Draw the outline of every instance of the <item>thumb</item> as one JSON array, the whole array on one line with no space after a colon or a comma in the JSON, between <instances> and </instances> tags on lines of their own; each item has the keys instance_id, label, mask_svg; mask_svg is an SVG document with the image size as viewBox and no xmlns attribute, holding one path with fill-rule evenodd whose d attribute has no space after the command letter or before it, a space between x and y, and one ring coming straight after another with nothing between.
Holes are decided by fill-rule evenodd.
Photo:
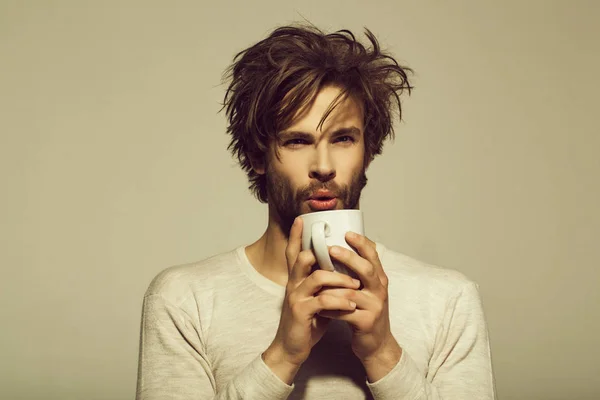
<instances>
[{"instance_id":1,"label":"thumb","mask_svg":"<svg viewBox=\"0 0 600 400\"><path fill-rule=\"evenodd\" d=\"M294 222L290 231L289 237L286 249L286 257L288 269L290 273L294 265L301 250L302 231L303 225L303 221L301 217L297 217Z\"/></svg>"}]
</instances>

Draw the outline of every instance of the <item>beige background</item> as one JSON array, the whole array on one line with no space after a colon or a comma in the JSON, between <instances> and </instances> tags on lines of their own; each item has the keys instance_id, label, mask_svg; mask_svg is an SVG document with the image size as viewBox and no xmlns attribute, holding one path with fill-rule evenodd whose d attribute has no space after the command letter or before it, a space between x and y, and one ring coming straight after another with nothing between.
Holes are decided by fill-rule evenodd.
<instances>
[{"instance_id":1,"label":"beige background","mask_svg":"<svg viewBox=\"0 0 600 400\"><path fill-rule=\"evenodd\" d=\"M245 177L226 151L225 119L217 111L224 92L219 76L236 52L260 39L276 25L307 18L326 29L371 27L386 47L416 70L414 95L405 102L405 122L398 125L397 139L372 166L362 205L368 235L401 252L434 264L462 271L480 284L489 324L499 399L599 399L600 391L598 359L600 255L600 137L599 133L600 3L593 1L456 1L293 1L213 2L153 1L1 1L0 6L0 264L3 270L0 285L0 399L130 399L134 397L141 299L152 277L167 266L194 261L256 239L266 225L266 207L250 197Z\"/></svg>"}]
</instances>

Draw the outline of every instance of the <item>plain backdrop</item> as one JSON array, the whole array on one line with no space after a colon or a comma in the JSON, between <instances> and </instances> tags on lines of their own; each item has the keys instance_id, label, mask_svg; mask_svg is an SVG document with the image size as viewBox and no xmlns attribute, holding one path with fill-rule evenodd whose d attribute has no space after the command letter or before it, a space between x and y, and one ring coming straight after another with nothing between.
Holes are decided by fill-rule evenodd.
<instances>
[{"instance_id":1,"label":"plain backdrop","mask_svg":"<svg viewBox=\"0 0 600 400\"><path fill-rule=\"evenodd\" d=\"M600 399L598 351L600 300L600 131L599 127L600 3L595 1L293 1L0 1L0 294L0 399L133 399L135 388L142 297L153 276L168 266L196 261L256 240L266 227L266 208L249 194L246 178L228 152L224 113L218 113L224 93L220 75L237 52L261 39L278 25L307 19L327 31L349 28L363 41L363 27L369 27L400 62L415 69L413 96L404 99L404 121L396 124L397 135L370 167L362 204L367 235L392 249L433 264L461 271L480 285L489 327L499 399Z\"/></svg>"}]
</instances>

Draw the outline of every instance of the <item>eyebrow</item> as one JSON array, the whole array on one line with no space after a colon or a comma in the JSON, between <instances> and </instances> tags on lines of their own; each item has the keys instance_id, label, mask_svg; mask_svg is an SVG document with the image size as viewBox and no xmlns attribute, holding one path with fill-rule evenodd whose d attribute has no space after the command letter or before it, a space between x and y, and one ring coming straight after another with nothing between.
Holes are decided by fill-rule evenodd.
<instances>
[{"instance_id":1,"label":"eyebrow","mask_svg":"<svg viewBox=\"0 0 600 400\"><path fill-rule=\"evenodd\" d=\"M302 131L284 131L277 134L279 141L286 141L292 139L298 139L311 140L315 137L310 133ZM332 132L330 136L335 137L345 135L360 135L360 129L353 126L349 127L340 128Z\"/></svg>"}]
</instances>

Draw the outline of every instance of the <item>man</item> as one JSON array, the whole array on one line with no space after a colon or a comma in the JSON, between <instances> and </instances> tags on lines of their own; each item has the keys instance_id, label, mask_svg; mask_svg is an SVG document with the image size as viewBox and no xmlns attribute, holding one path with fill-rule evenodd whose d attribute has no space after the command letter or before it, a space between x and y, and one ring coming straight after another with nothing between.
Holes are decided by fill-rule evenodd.
<instances>
[{"instance_id":1,"label":"man","mask_svg":"<svg viewBox=\"0 0 600 400\"><path fill-rule=\"evenodd\" d=\"M357 253L333 245L331 255L357 274L359 282L346 275L318 269L312 250L301 251L302 220L296 216L323 209L357 209L366 180L365 172L373 158L381 153L383 141L392 134L393 105L401 115L400 93L410 90L406 69L380 50L375 37L367 30L372 47L364 48L348 30L326 35L314 27L292 26L275 29L268 37L237 55L229 72L230 83L223 103L229 120L230 148L248 175L254 195L269 206L268 229L256 242L197 263L168 268L153 280L144 298L137 393L137 399L456 399L494 399L494 383L487 330L477 285L456 271L433 267L392 251L361 236L348 234L346 239Z\"/></svg>"}]
</instances>

